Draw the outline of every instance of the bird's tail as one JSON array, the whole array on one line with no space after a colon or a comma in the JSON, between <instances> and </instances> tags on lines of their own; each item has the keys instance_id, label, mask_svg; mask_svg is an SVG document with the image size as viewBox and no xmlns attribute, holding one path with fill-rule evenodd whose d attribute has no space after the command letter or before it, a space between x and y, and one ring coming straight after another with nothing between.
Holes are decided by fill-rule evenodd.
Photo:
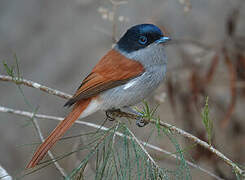
<instances>
[{"instance_id":1,"label":"bird's tail","mask_svg":"<svg viewBox=\"0 0 245 180\"><path fill-rule=\"evenodd\" d=\"M32 159L31 160L28 164L26 168L32 168L36 166L44 157L52 146L57 142L72 125L80 116L89 104L91 100L92 99L88 99L86 100L81 100L81 101L76 103L73 109L64 120L60 122L57 126L52 132L38 148L34 154Z\"/></svg>"}]
</instances>

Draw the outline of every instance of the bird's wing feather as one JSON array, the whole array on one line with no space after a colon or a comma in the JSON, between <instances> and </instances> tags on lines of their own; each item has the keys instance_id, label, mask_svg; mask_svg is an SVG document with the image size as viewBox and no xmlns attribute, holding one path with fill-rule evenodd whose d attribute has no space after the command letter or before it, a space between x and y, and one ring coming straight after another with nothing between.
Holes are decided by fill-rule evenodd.
<instances>
[{"instance_id":1,"label":"bird's wing feather","mask_svg":"<svg viewBox=\"0 0 245 180\"><path fill-rule=\"evenodd\" d=\"M144 68L142 64L141 63L127 58L115 50L110 50L99 62L93 69L91 73L84 79L81 85L78 89L74 95L65 105L66 106L70 106L74 104L76 102L82 99L86 99L94 96L104 91L120 85L124 84L129 81L129 80L138 76L144 72Z\"/></svg>"}]
</instances>

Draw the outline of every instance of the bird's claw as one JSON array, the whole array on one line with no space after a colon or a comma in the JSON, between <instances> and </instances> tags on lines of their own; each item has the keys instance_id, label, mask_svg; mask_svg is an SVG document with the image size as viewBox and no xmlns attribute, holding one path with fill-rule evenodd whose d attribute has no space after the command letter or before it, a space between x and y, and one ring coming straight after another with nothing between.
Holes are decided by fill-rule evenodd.
<instances>
[{"instance_id":1,"label":"bird's claw","mask_svg":"<svg viewBox=\"0 0 245 180\"><path fill-rule=\"evenodd\" d=\"M142 127L146 126L149 122L145 120L143 116L138 116L137 121L136 119L136 124L138 127Z\"/></svg>"},{"instance_id":2,"label":"bird's claw","mask_svg":"<svg viewBox=\"0 0 245 180\"><path fill-rule=\"evenodd\" d=\"M115 121L116 118L112 116L113 115L110 113L114 113L112 112L116 110L107 110L106 113L106 120L113 121Z\"/></svg>"}]
</instances>

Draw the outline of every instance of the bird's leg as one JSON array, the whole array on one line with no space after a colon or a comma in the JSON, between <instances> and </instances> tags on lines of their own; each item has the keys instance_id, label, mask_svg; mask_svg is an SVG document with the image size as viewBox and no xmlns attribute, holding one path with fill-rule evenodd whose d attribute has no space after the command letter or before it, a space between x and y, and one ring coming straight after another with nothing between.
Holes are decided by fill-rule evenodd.
<instances>
[{"instance_id":1,"label":"bird's leg","mask_svg":"<svg viewBox=\"0 0 245 180\"><path fill-rule=\"evenodd\" d=\"M136 125L139 127L143 127L149 123L149 122L145 120L143 114L137 111L130 107L125 107L121 108L121 109L127 112L132 113L138 116L136 121Z\"/></svg>"},{"instance_id":2,"label":"bird's leg","mask_svg":"<svg viewBox=\"0 0 245 180\"><path fill-rule=\"evenodd\" d=\"M106 115L106 119L110 121L114 121L115 119L115 117L113 117L112 113L119 110L120 109L113 109L115 108L111 109L105 111Z\"/></svg>"}]
</instances>

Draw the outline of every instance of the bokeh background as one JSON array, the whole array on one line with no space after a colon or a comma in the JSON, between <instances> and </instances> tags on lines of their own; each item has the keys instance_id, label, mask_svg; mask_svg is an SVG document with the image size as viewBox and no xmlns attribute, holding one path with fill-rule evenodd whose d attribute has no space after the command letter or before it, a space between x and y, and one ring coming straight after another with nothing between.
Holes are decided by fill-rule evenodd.
<instances>
[{"instance_id":1,"label":"bokeh background","mask_svg":"<svg viewBox=\"0 0 245 180\"><path fill-rule=\"evenodd\" d=\"M173 43L166 48L169 59L167 76L165 81L147 101L154 107L159 104L157 113L163 121L173 124L204 140L208 140L201 118L201 112L205 102L205 97L209 95L209 103L211 118L214 124L213 137L214 146L234 161L241 165L245 165L245 103L245 50L245 8L243 0L190 0L131 0L118 5L108 0L8 0L0 0L0 74L6 74L2 63L3 59L10 65L15 64L14 53L18 56L20 69L23 77L59 90L72 94L99 59L112 47L114 40L119 38L126 29L134 24L147 23L155 23L174 39ZM21 145L40 141L28 118L2 113L0 113L0 164L11 174L16 174L26 165L36 147ZM32 88L23 87L24 94L33 107L38 108L38 113L64 117L70 110L63 107L64 99L49 95ZM225 179L236 179L229 167L206 151L196 146L187 151L194 161L214 173ZM30 111L16 85L12 83L0 82L0 105L16 109ZM24 178L25 179L61 179L61 176L54 166L50 166ZM130 127L140 139L147 140L152 128L148 126L142 129L138 128L132 123ZM68 151L76 146L76 140L58 144L53 150L56 154ZM57 122L49 120L39 120L43 133L47 135L56 126ZM82 154L61 161L61 166L70 171L77 163ZM151 139L151 143L155 144L162 148L173 151L165 140L156 136ZM104 112L98 112L84 120L101 124L105 117ZM74 134L84 132L89 128L75 124L67 134ZM193 179L212 179L207 175L197 170L191 169ZM164 157L165 155L150 151L160 164L172 163ZM190 147L191 143L181 140L184 147Z\"/></svg>"}]
</instances>

